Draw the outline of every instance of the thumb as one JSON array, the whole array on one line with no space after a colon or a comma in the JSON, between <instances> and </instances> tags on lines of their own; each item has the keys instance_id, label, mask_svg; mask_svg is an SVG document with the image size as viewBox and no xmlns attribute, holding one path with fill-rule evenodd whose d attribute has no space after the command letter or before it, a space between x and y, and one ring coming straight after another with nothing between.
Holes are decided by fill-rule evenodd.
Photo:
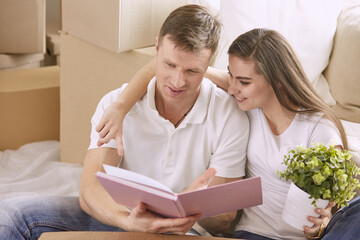
<instances>
[{"instance_id":1,"label":"thumb","mask_svg":"<svg viewBox=\"0 0 360 240\"><path fill-rule=\"evenodd\" d=\"M140 216L141 215L145 212L146 212L146 205L144 203L140 202L134 209L133 207L133 211L136 216Z\"/></svg>"},{"instance_id":2,"label":"thumb","mask_svg":"<svg viewBox=\"0 0 360 240\"><path fill-rule=\"evenodd\" d=\"M186 192L191 191L198 190L202 189L207 188L210 183L212 179L215 175L217 171L213 168L209 168L201 175L194 180L190 186L186 191Z\"/></svg>"},{"instance_id":3,"label":"thumb","mask_svg":"<svg viewBox=\"0 0 360 240\"><path fill-rule=\"evenodd\" d=\"M212 179L215 175L217 172L215 168L210 168L206 170L205 173L198 177L198 184L203 186L205 188L209 185Z\"/></svg>"}]
</instances>

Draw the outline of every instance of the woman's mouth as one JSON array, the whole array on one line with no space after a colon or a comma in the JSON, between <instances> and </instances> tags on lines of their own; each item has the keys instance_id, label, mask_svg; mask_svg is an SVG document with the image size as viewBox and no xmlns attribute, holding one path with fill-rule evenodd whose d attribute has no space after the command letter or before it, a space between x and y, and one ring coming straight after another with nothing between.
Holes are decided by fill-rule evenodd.
<instances>
[{"instance_id":1,"label":"woman's mouth","mask_svg":"<svg viewBox=\"0 0 360 240\"><path fill-rule=\"evenodd\" d=\"M236 100L240 103L244 102L247 98L243 98L235 97Z\"/></svg>"}]
</instances>

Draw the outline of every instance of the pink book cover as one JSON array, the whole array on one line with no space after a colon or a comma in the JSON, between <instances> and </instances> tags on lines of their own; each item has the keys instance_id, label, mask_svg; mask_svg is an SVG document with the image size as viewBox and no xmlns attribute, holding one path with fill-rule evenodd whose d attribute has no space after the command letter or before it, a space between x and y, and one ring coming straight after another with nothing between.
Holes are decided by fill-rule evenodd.
<instances>
[{"instance_id":1,"label":"pink book cover","mask_svg":"<svg viewBox=\"0 0 360 240\"><path fill-rule=\"evenodd\" d=\"M129 208L136 207L140 201L147 205L148 210L165 217L184 217L201 212L203 218L212 216L231 211L237 210L262 204L262 195L261 178L257 177L249 178L194 191L180 194L174 193L168 188L155 180L142 175L127 170L106 165L104 165L105 173L101 172L95 173L98 179L111 196L116 202Z\"/></svg>"}]
</instances>

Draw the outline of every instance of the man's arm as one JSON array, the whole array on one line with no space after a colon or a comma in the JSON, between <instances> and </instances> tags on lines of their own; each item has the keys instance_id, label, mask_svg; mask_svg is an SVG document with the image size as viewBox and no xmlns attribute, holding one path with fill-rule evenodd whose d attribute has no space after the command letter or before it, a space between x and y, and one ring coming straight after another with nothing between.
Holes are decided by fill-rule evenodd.
<instances>
[{"instance_id":1,"label":"man's arm","mask_svg":"<svg viewBox=\"0 0 360 240\"><path fill-rule=\"evenodd\" d=\"M237 211L231 211L233 212L229 212L210 217L199 220L198 223L205 229L212 234L216 234L224 232L230 228L232 223L236 217ZM216 177L213 177L209 185L210 186L218 185L238 180L242 179L242 177L238 178L226 178L220 177L214 176Z\"/></svg>"},{"instance_id":2,"label":"man's arm","mask_svg":"<svg viewBox=\"0 0 360 240\"><path fill-rule=\"evenodd\" d=\"M106 164L114 166L118 165L120 158L117 154L116 149L107 148L90 149L86 155L84 161L80 185L79 203L82 209L88 214L105 224L117 227L124 226L124 223L120 221L128 216L129 212L126 208L115 203L111 197L102 186L94 174L99 171L104 172L102 164Z\"/></svg>"},{"instance_id":3,"label":"man's arm","mask_svg":"<svg viewBox=\"0 0 360 240\"><path fill-rule=\"evenodd\" d=\"M195 215L185 218L161 218L147 211L145 205L141 203L130 211L130 210L123 206L116 203L102 186L95 176L96 172L100 171L104 172L103 164L117 166L120 159L117 153L117 150L113 148L97 148L88 151L84 161L83 170L81 179L79 200L82 210L102 223L120 228L126 231L158 233L163 233L170 232L174 234L184 234L190 230L191 228L200 217L200 215Z\"/></svg>"}]
</instances>

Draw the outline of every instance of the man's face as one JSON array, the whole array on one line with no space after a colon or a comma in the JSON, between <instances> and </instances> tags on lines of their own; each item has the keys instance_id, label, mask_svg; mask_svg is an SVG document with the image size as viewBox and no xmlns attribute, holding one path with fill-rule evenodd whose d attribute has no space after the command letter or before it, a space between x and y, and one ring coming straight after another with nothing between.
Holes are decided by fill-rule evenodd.
<instances>
[{"instance_id":1,"label":"man's face","mask_svg":"<svg viewBox=\"0 0 360 240\"><path fill-rule=\"evenodd\" d=\"M180 48L176 48L172 41L166 35L162 40L161 45L158 45L158 41L156 41L157 56L156 57L156 92L163 101L169 103L179 103L184 101L195 101L200 90L200 85L208 67L212 55L210 49L203 49L199 52L195 53L183 50Z\"/></svg>"}]
</instances>

